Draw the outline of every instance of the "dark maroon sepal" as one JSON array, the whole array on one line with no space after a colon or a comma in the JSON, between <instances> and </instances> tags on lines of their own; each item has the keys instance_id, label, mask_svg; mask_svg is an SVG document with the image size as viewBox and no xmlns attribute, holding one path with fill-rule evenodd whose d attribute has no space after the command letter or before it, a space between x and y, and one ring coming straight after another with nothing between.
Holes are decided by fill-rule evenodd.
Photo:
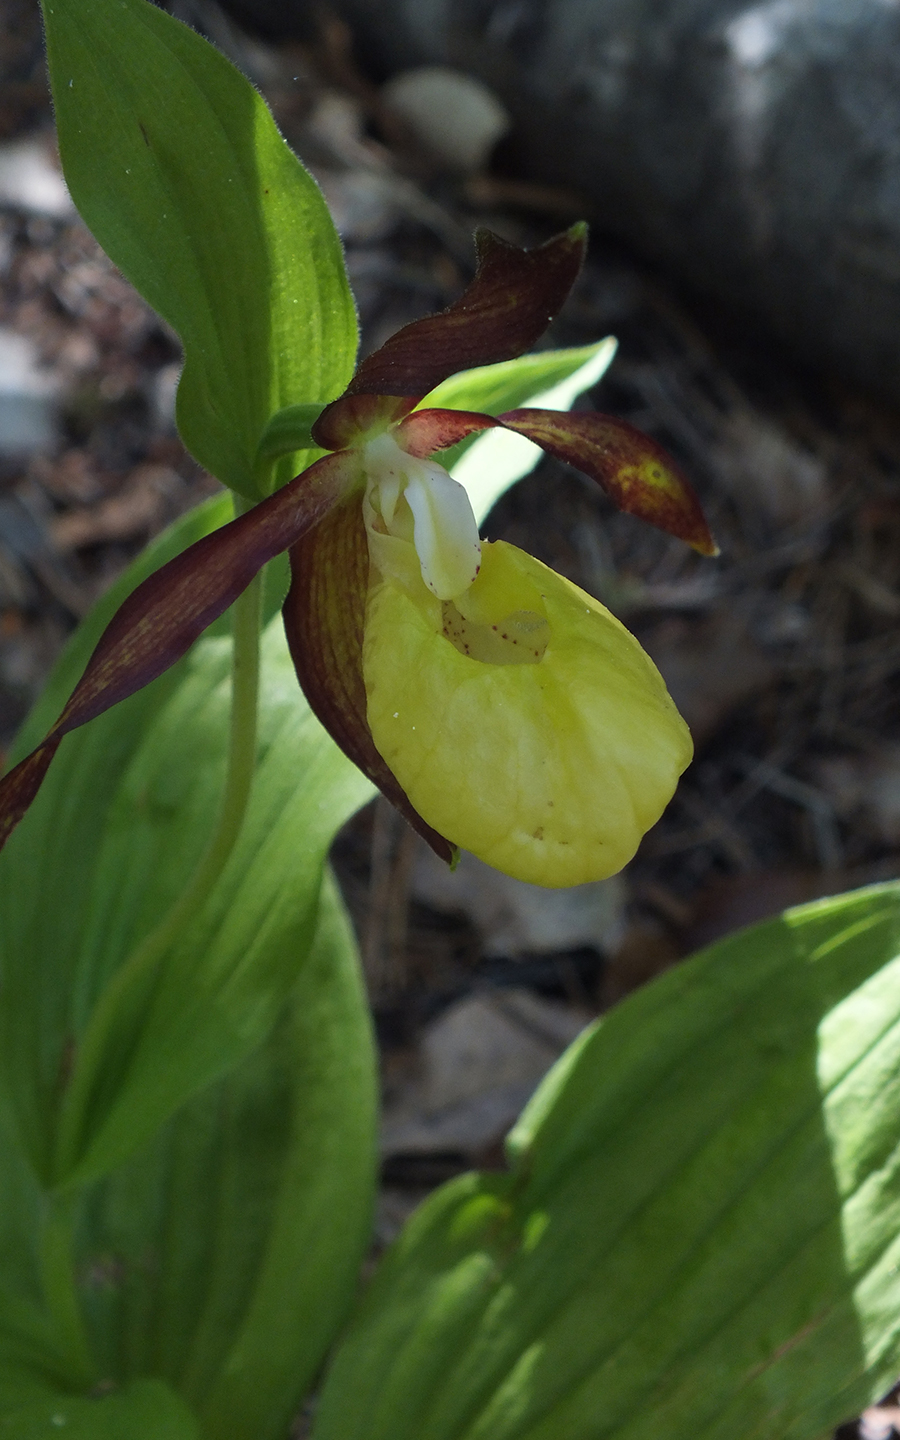
<instances>
[{"instance_id":1,"label":"dark maroon sepal","mask_svg":"<svg viewBox=\"0 0 900 1440\"><path fill-rule=\"evenodd\" d=\"M379 431L388 429L410 412L418 401L419 396L399 396L370 394L354 395L348 393L326 406L312 427L311 434L316 443L326 449L334 451L354 446Z\"/></svg>"},{"instance_id":2,"label":"dark maroon sepal","mask_svg":"<svg viewBox=\"0 0 900 1440\"><path fill-rule=\"evenodd\" d=\"M368 544L360 504L352 501L333 510L312 533L299 540L290 551L292 582L283 609L285 630L297 676L310 707L341 749L395 806L441 858L451 864L454 854L453 846L423 821L374 745L367 721L367 701L362 668L362 654L369 567Z\"/></svg>"},{"instance_id":3,"label":"dark maroon sepal","mask_svg":"<svg viewBox=\"0 0 900 1440\"><path fill-rule=\"evenodd\" d=\"M325 456L303 474L250 511L207 536L155 572L126 599L103 634L56 725L36 750L0 780L0 848L32 802L61 738L150 683L180 659L204 630L233 603L263 566L321 520L354 483L354 472L343 455Z\"/></svg>"},{"instance_id":4,"label":"dark maroon sepal","mask_svg":"<svg viewBox=\"0 0 900 1440\"><path fill-rule=\"evenodd\" d=\"M577 468L599 483L619 509L634 515L684 541L706 556L719 553L695 492L675 462L657 442L620 418L594 413L523 409L509 412L498 417L503 426L527 437L547 452Z\"/></svg>"},{"instance_id":5,"label":"dark maroon sepal","mask_svg":"<svg viewBox=\"0 0 900 1440\"><path fill-rule=\"evenodd\" d=\"M444 311L406 325L360 365L346 393L422 397L448 376L467 369L516 358L532 347L562 307L581 269L586 249L586 227L582 224L527 252L483 228L476 233L477 271L474 279L457 302Z\"/></svg>"},{"instance_id":6,"label":"dark maroon sepal","mask_svg":"<svg viewBox=\"0 0 900 1440\"><path fill-rule=\"evenodd\" d=\"M475 412L429 408L411 413L396 429L396 438L399 445L410 454L418 458L425 458L435 452L452 446L476 432L498 427L499 422L490 416Z\"/></svg>"}]
</instances>

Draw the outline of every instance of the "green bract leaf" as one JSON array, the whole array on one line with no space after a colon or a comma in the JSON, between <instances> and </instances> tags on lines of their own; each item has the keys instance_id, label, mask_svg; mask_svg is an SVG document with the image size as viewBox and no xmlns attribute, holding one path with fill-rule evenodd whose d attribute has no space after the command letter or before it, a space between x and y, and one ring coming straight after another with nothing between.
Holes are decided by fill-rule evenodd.
<instances>
[{"instance_id":1,"label":"green bract leaf","mask_svg":"<svg viewBox=\"0 0 900 1440\"><path fill-rule=\"evenodd\" d=\"M270 461L257 464L257 444L271 416L288 405L322 404L342 392L352 372L356 343L355 315L336 233L319 189L283 141L265 104L249 82L211 45L145 0L47 0L43 7L60 150L67 182L80 212L106 251L152 306L175 328L184 343L186 360L178 395L178 422L186 443L198 460L222 481L251 498L273 489L275 478ZM306 458L290 454L276 469L279 484L303 468Z\"/></svg>"},{"instance_id":2,"label":"green bract leaf","mask_svg":"<svg viewBox=\"0 0 900 1440\"><path fill-rule=\"evenodd\" d=\"M900 1363L900 886L890 885L810 905L717 944L637 993L575 1044L544 1083L510 1138L511 1174L465 1176L425 1203L381 1269L331 1370L316 1418L315 1440L646 1440L728 1440L735 1436L814 1440L893 1383Z\"/></svg>"},{"instance_id":3,"label":"green bract leaf","mask_svg":"<svg viewBox=\"0 0 900 1440\"><path fill-rule=\"evenodd\" d=\"M0 1438L11 1440L57 1440L62 1435L68 1440L139 1440L200 1440L200 1432L195 1419L186 1405L169 1387L159 1381L142 1379L117 1392L98 1398L55 1396L39 1400L0 1418Z\"/></svg>"},{"instance_id":4,"label":"green bract leaf","mask_svg":"<svg viewBox=\"0 0 900 1440\"><path fill-rule=\"evenodd\" d=\"M610 337L595 344L564 350L544 352L460 373L443 382L425 397L418 408L459 408L494 415L525 405L539 405L543 408L569 410L577 397L598 382L615 356L616 341ZM489 434L469 439L441 453L441 461L466 487L480 523L503 492L535 467L543 454L537 446L517 435L493 430Z\"/></svg>"}]
</instances>

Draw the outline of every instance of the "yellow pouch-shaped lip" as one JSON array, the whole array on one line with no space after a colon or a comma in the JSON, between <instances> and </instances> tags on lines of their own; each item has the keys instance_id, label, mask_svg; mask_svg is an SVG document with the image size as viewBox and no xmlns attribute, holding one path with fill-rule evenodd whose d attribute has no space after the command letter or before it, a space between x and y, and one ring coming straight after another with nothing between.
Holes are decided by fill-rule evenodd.
<instances>
[{"instance_id":1,"label":"yellow pouch-shaped lip","mask_svg":"<svg viewBox=\"0 0 900 1440\"><path fill-rule=\"evenodd\" d=\"M503 542L483 546L482 570L473 587L453 604L459 621L424 586L413 592L374 574L366 609L363 662L368 722L374 743L418 812L439 833L506 873L533 883L560 888L603 878L620 870L633 855L643 834L658 820L693 752L690 736L655 667L633 636L597 601L529 555ZM504 634L503 621L514 617L521 633L539 636L533 661L503 654L490 637Z\"/></svg>"}]
</instances>

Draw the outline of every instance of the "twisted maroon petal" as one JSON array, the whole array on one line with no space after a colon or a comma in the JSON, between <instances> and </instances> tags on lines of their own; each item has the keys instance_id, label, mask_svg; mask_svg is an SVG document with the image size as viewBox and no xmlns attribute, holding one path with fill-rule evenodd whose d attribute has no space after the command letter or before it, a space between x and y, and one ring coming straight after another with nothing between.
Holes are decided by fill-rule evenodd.
<instances>
[{"instance_id":1,"label":"twisted maroon petal","mask_svg":"<svg viewBox=\"0 0 900 1440\"><path fill-rule=\"evenodd\" d=\"M574 466L598 482L621 511L626 511L687 542L702 554L713 555L719 553L693 488L663 447L622 419L596 413L522 409L499 415L499 422L506 428L523 435L554 456Z\"/></svg>"},{"instance_id":2,"label":"twisted maroon petal","mask_svg":"<svg viewBox=\"0 0 900 1440\"><path fill-rule=\"evenodd\" d=\"M334 509L313 532L302 537L290 550L292 582L283 610L285 630L298 679L312 710L345 753L398 809L441 858L449 863L453 856L453 846L423 821L374 745L367 721L367 701L362 669L362 654L369 569L368 543L360 503L352 500Z\"/></svg>"},{"instance_id":3,"label":"twisted maroon petal","mask_svg":"<svg viewBox=\"0 0 900 1440\"><path fill-rule=\"evenodd\" d=\"M227 609L266 563L317 523L356 482L355 460L345 455L325 456L295 480L241 517L205 537L151 575L124 602L101 637L59 720L42 743L0 781L0 848L32 803L62 737L150 683L180 659L205 629Z\"/></svg>"},{"instance_id":4,"label":"twisted maroon petal","mask_svg":"<svg viewBox=\"0 0 900 1440\"><path fill-rule=\"evenodd\" d=\"M345 395L373 395L421 398L445 378L462 370L519 357L537 341L565 302L579 273L586 249L586 227L582 224L527 252L483 228L476 233L477 272L472 282L457 302L438 314L409 323L361 363ZM312 432L318 443L326 445L331 413L345 405L344 396L323 411Z\"/></svg>"}]
</instances>

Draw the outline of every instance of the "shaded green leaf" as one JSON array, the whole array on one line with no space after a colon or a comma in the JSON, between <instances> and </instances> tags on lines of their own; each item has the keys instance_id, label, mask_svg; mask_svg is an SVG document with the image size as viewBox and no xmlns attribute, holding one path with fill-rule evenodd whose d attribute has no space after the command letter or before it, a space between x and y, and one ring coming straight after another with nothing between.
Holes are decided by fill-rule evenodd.
<instances>
[{"instance_id":1,"label":"shaded green leaf","mask_svg":"<svg viewBox=\"0 0 900 1440\"><path fill-rule=\"evenodd\" d=\"M193 933L157 976L144 1012L138 1006L94 1088L85 1141L99 1131L107 1147L91 1173L119 1168L79 1196L78 1276L100 1388L157 1373L188 1397L217 1436L280 1436L344 1314L369 1232L373 1180L375 1084L371 1037L351 933L330 882L320 905L322 861L334 828L371 790L310 717L297 687L277 618L264 637L258 786L234 865ZM38 1229L48 1201L36 1176L49 1175L59 1101L70 1081L93 1007L133 946L176 899L207 838L219 800L229 708L230 636L206 638L171 674L66 741L47 787L0 862L3 1074L15 1122L0 1128L0 1255L6 1287L0 1291L0 1416L53 1389L76 1388L42 1302ZM141 574L227 515L228 500L182 520L133 570ZM52 715L107 615L94 613L74 639L40 708ZM140 577L132 571L98 609L107 612ZM271 577L269 611L282 599L284 571ZM141 1030L146 1019L160 1045L156 1055Z\"/></svg>"},{"instance_id":2,"label":"shaded green leaf","mask_svg":"<svg viewBox=\"0 0 900 1440\"><path fill-rule=\"evenodd\" d=\"M281 1438L348 1306L369 1235L375 1170L375 1068L368 1016L349 925L329 880L314 950L303 968L285 1013L266 1044L180 1111L149 1148L100 1185L87 1201L79 1246L79 1273L101 1375L121 1380L147 1373L162 1375L196 1407L206 1433L220 1440Z\"/></svg>"},{"instance_id":3,"label":"shaded green leaf","mask_svg":"<svg viewBox=\"0 0 900 1440\"><path fill-rule=\"evenodd\" d=\"M135 1382L123 1390L99 1398L59 1396L48 1397L0 1418L0 1436L5 1440L58 1440L61 1434L68 1440L142 1440L200 1440L200 1433L195 1419L186 1405L169 1387L159 1381L143 1379Z\"/></svg>"},{"instance_id":4,"label":"shaded green leaf","mask_svg":"<svg viewBox=\"0 0 900 1440\"><path fill-rule=\"evenodd\" d=\"M331 1370L313 1431L319 1440L597 1440L604 1436L701 1440L779 1436L781 1440L814 1440L888 1387L900 1362L900 886L890 885L807 906L719 943L638 992L579 1040L548 1077L510 1137L510 1174L461 1177L424 1204L381 1269Z\"/></svg>"},{"instance_id":5,"label":"shaded green leaf","mask_svg":"<svg viewBox=\"0 0 900 1440\"><path fill-rule=\"evenodd\" d=\"M65 178L80 212L106 251L150 304L180 333L186 356L177 402L179 429L195 457L224 483L255 498L299 472L307 462L302 454L287 455L274 472L268 459L257 466L257 445L271 415L289 405L324 404L343 390L352 373L356 344L355 314L336 233L319 189L284 143L263 101L248 81L211 45L145 0L44 0L51 81Z\"/></svg>"}]
</instances>

